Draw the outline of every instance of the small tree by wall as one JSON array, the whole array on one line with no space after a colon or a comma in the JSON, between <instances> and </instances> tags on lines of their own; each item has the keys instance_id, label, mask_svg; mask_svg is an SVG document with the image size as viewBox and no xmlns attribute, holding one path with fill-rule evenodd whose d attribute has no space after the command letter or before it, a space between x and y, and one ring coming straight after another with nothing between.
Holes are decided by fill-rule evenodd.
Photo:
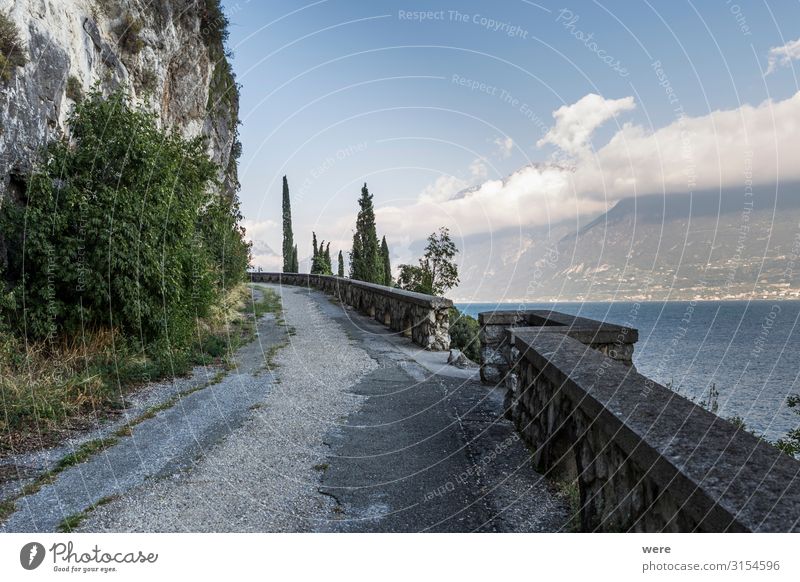
<instances>
[{"instance_id":1,"label":"small tree by wall","mask_svg":"<svg viewBox=\"0 0 800 582\"><path fill-rule=\"evenodd\" d=\"M399 266L398 286L404 289L432 295L443 295L459 283L458 267L454 261L455 256L459 251L450 237L447 227L441 227L438 232L430 234L425 252L418 265L403 264Z\"/></svg>"}]
</instances>

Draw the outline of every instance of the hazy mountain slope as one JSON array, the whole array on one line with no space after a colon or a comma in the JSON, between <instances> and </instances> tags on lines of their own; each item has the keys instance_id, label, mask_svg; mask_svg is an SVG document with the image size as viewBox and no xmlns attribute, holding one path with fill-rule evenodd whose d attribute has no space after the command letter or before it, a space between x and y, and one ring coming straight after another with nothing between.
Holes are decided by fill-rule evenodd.
<instances>
[{"instance_id":1,"label":"hazy mountain slope","mask_svg":"<svg viewBox=\"0 0 800 582\"><path fill-rule=\"evenodd\" d=\"M654 195L621 201L606 213L577 229L562 224L551 227L549 244L546 229L534 229L522 235L508 233L475 243L465 252L464 276L457 294L459 299L477 301L510 301L713 298L799 296L797 254L800 249L800 187L796 184L781 187L777 195L775 187L757 188L751 197L744 190L687 194ZM495 250L489 268L483 269L474 258ZM559 239L554 236L561 231L567 231Z\"/></svg>"}]
</instances>

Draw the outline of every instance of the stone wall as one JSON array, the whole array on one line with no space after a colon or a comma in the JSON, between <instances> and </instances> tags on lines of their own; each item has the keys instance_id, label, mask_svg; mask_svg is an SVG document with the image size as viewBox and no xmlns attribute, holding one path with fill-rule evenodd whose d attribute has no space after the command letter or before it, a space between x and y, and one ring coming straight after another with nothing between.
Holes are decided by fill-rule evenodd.
<instances>
[{"instance_id":1,"label":"stone wall","mask_svg":"<svg viewBox=\"0 0 800 582\"><path fill-rule=\"evenodd\" d=\"M800 463L770 445L638 373L628 365L607 356L567 335L513 330L512 368L505 381L512 395L508 412L521 435L533 450L535 465L542 473L556 480L577 481L580 497L580 522L582 531L759 532L800 531Z\"/></svg>"},{"instance_id":2,"label":"stone wall","mask_svg":"<svg viewBox=\"0 0 800 582\"><path fill-rule=\"evenodd\" d=\"M302 274L274 273L251 273L251 281L258 282L308 287L318 289L336 297L344 304L349 306L413 340L417 344L429 350L436 351L448 350L450 346L449 325L449 309L453 306L452 300L334 276Z\"/></svg>"},{"instance_id":3,"label":"stone wall","mask_svg":"<svg viewBox=\"0 0 800 582\"><path fill-rule=\"evenodd\" d=\"M635 329L547 310L515 310L479 313L481 356L481 378L485 383L500 384L508 373L512 359L510 349L513 342L513 332L518 329L538 333L552 333L566 335L604 354L629 366L633 366L632 362L634 345L638 338L638 331Z\"/></svg>"}]
</instances>

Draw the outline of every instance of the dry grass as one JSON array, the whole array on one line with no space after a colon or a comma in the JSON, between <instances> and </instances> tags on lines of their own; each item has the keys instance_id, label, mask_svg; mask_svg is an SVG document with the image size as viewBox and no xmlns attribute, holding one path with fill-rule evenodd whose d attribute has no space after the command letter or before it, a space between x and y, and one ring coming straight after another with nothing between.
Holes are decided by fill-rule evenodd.
<instances>
[{"instance_id":1,"label":"dry grass","mask_svg":"<svg viewBox=\"0 0 800 582\"><path fill-rule=\"evenodd\" d=\"M98 363L114 359L115 334L111 331L103 330L72 341L54 345L44 343L26 344L15 338L6 336L0 340L0 366L4 370L0 380L0 430L4 439L9 430L32 426L46 431L63 423L67 418L77 415L80 411L103 406L109 399L108 387L98 369Z\"/></svg>"},{"instance_id":2,"label":"dry grass","mask_svg":"<svg viewBox=\"0 0 800 582\"><path fill-rule=\"evenodd\" d=\"M249 286L242 284L230 290L208 318L197 322L197 340L182 365L177 366L173 358L158 359L146 354L113 330L100 330L54 344L43 343L31 344L9 335L0 336L0 455L51 445L60 441L68 431L91 426L100 418L111 415L122 408L124 395L137 385L188 372L193 364L223 365L229 362L234 351L252 337L253 326L247 313L248 304L252 301Z\"/></svg>"}]
</instances>

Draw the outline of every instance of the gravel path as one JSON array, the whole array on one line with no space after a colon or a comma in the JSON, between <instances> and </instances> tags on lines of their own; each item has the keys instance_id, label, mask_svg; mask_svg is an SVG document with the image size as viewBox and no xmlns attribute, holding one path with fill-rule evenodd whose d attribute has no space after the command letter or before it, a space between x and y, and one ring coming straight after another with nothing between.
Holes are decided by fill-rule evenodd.
<instances>
[{"instance_id":1,"label":"gravel path","mask_svg":"<svg viewBox=\"0 0 800 582\"><path fill-rule=\"evenodd\" d=\"M347 416L358 409L362 399L347 390L378 365L364 350L354 345L337 322L322 313L318 304L300 288L273 288L282 295L285 322L290 327L289 345L279 351L276 359L278 380L264 400L255 406L251 417L215 446L202 454L191 468L176 472L165 478L150 480L132 489L122 497L91 512L81 531L162 531L183 532L255 531L262 532L307 531L318 528L337 514L334 499L319 492L320 478L326 467L326 457L330 452L324 441Z\"/></svg>"}]
</instances>

